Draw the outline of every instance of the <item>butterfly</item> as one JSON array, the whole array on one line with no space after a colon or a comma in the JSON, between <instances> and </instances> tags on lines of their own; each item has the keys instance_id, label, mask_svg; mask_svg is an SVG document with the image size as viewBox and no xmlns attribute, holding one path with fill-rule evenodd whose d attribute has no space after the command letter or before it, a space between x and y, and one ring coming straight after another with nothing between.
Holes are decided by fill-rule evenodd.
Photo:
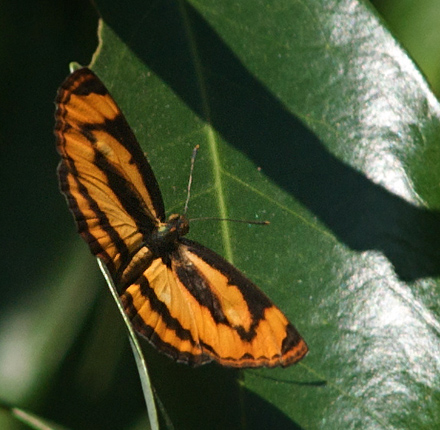
<instances>
[{"instance_id":1,"label":"butterfly","mask_svg":"<svg viewBox=\"0 0 440 430\"><path fill-rule=\"evenodd\" d=\"M65 196L79 233L89 246L92 253L105 264L116 287L126 313L136 331L159 350L178 361L194 365L215 361L222 365L236 368L287 366L300 360L308 351L307 345L295 328L265 294L230 263L210 249L184 237L189 232L189 222L185 216L173 214L166 220L163 199L154 174L133 132L118 106L100 79L88 68L80 68L68 76L58 91L56 102L56 127L57 149L62 158L57 170L61 191Z\"/></svg>"}]
</instances>

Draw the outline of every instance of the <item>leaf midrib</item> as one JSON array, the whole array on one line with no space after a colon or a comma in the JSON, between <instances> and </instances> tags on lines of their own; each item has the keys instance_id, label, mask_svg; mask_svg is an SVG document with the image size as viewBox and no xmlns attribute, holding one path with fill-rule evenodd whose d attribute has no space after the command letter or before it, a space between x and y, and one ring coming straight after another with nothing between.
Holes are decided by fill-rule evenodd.
<instances>
[{"instance_id":1,"label":"leaf midrib","mask_svg":"<svg viewBox=\"0 0 440 430\"><path fill-rule=\"evenodd\" d=\"M221 164L219 150L218 140L211 124L211 111L208 100L208 95L203 70L202 63L198 54L197 44L184 3L179 0L179 9L182 15L183 23L186 35L188 39L191 57L193 62L202 102L202 111L206 123L205 130L206 138L210 152L212 165L212 170L214 178L214 188L216 191L216 199L220 218L228 218L227 208L221 172ZM233 259L230 231L227 222L221 222L221 233L224 250L224 257L232 263Z\"/></svg>"}]
</instances>

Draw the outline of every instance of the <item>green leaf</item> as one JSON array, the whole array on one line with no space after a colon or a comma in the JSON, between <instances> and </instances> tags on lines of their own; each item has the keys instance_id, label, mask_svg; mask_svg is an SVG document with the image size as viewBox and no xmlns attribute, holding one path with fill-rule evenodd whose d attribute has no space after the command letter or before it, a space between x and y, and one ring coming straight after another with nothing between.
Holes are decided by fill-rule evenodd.
<instances>
[{"instance_id":1,"label":"green leaf","mask_svg":"<svg viewBox=\"0 0 440 430\"><path fill-rule=\"evenodd\" d=\"M436 0L420 0L416 2L412 0L373 0L372 3L378 10L384 18L389 26L392 32L413 57L415 61L420 67L433 89L434 93L438 95L440 91L440 33L438 30L438 23L440 16L440 3Z\"/></svg>"},{"instance_id":2,"label":"green leaf","mask_svg":"<svg viewBox=\"0 0 440 430\"><path fill-rule=\"evenodd\" d=\"M271 221L270 227L208 222L192 223L190 236L224 255L256 282L287 315L309 343L310 353L302 363L286 369L264 369L241 372L212 365L195 370L172 362L148 348L147 355L152 381L176 428L329 429L431 429L439 426L439 309L437 297L440 262L440 218L438 210L440 195L439 105L417 68L364 2L319 0L304 2L206 1L202 2L138 1L129 3L97 2L103 20L100 31L101 43L92 65L117 100L148 156L160 184L168 212L183 210L192 147L199 145L189 217L214 216Z\"/></svg>"}]
</instances>

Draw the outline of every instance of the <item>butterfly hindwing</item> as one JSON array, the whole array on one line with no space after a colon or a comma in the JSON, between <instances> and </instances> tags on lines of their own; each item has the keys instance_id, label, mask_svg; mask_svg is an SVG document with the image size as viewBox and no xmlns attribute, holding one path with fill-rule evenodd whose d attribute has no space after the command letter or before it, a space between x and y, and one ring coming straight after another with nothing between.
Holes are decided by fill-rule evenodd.
<instances>
[{"instance_id":1,"label":"butterfly hindwing","mask_svg":"<svg viewBox=\"0 0 440 430\"><path fill-rule=\"evenodd\" d=\"M137 331L141 333L160 349L177 360L197 364L215 360L226 366L247 367L287 365L297 361L307 352L307 346L299 334L282 313L257 287L232 265L211 250L195 242L182 238L177 249L171 254L169 264L158 258L122 295L123 302Z\"/></svg>"},{"instance_id":2,"label":"butterfly hindwing","mask_svg":"<svg viewBox=\"0 0 440 430\"><path fill-rule=\"evenodd\" d=\"M155 177L129 125L115 102L97 76L90 69L82 68L72 73L61 86L57 96L56 124L57 148L62 158L58 171L60 185L76 222L79 232L94 254L106 264L121 298L124 308L136 330L161 351L179 361L197 365L214 360L225 366L248 367L287 365L297 362L307 353L307 346L297 331L284 315L257 287L232 265L211 250L197 243L181 237L188 232L188 223L184 216L173 215L166 222L162 197Z\"/></svg>"}]
</instances>

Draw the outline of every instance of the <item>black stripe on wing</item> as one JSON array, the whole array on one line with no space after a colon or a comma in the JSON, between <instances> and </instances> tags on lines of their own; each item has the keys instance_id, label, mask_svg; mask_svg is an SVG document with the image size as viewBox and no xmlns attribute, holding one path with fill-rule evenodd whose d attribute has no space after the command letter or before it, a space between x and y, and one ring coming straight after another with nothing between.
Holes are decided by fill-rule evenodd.
<instances>
[{"instance_id":1,"label":"black stripe on wing","mask_svg":"<svg viewBox=\"0 0 440 430\"><path fill-rule=\"evenodd\" d=\"M162 339L156 328L146 323L134 305L132 295L126 291L121 297L124 308L135 329L144 337L150 341L160 351L179 361L187 363L191 365L200 365L212 361L212 357L202 353L203 348L210 351L215 355L217 355L211 346L205 344L194 339L190 331L182 327L178 319L173 317L165 303L160 300L150 286L148 280L143 276L136 282L139 286L141 293L148 301L152 310L158 314L168 329L175 333L175 345L170 344ZM179 346L179 340L183 341L187 341L197 350L201 352L196 355L186 351L180 351Z\"/></svg>"},{"instance_id":2,"label":"black stripe on wing","mask_svg":"<svg viewBox=\"0 0 440 430\"><path fill-rule=\"evenodd\" d=\"M163 200L159 187L152 170L132 131L122 114L121 112L113 119L106 118L105 123L93 124L84 124L80 131L90 140L93 131L103 131L110 134L113 137L131 154L130 164L135 166L139 173L144 185L150 196L155 212L154 216L158 218L161 222L165 220L165 212Z\"/></svg>"},{"instance_id":3,"label":"black stripe on wing","mask_svg":"<svg viewBox=\"0 0 440 430\"><path fill-rule=\"evenodd\" d=\"M87 96L91 94L108 95L109 93L107 89L102 82L90 69L86 68L81 68L72 73L65 81L62 85L61 88L68 90L72 87L72 83L76 83L79 76L90 76L87 78L83 78L82 83L72 91L72 94L79 96Z\"/></svg>"},{"instance_id":4,"label":"black stripe on wing","mask_svg":"<svg viewBox=\"0 0 440 430\"><path fill-rule=\"evenodd\" d=\"M146 234L150 235L156 227L157 222L157 218L152 218L153 214L149 215L149 212L144 211L145 204L141 199L141 197L132 183L127 181L124 177L122 177L118 169L114 167L104 155L99 151L95 147L94 164L106 177L108 185L117 198L121 206L125 211L134 221L137 227L144 235Z\"/></svg>"},{"instance_id":5,"label":"black stripe on wing","mask_svg":"<svg viewBox=\"0 0 440 430\"><path fill-rule=\"evenodd\" d=\"M227 278L229 286L236 288L240 291L244 298L251 316L252 323L247 330L242 326L234 326L233 329L236 330L242 340L249 342L257 335L257 328L261 320L265 319L265 310L273 306L273 304L261 290L238 270L223 258L210 249L196 242L183 238L179 238L183 251L173 253L173 260L177 262L176 273L183 284L197 301L200 305L209 309L213 318L217 323L231 325L228 321L221 307L219 299L215 294L210 287L210 282L198 271L196 266L185 264L185 258L178 256L185 253L184 249L194 254L203 260L215 270L217 270Z\"/></svg>"},{"instance_id":6,"label":"black stripe on wing","mask_svg":"<svg viewBox=\"0 0 440 430\"><path fill-rule=\"evenodd\" d=\"M100 228L108 235L120 255L121 266L126 266L131 259L129 251L125 243L117 232L111 225L109 220L104 212L100 209L98 204L90 195L86 187L80 182L75 174L75 169L73 161L70 164L70 169L64 160L58 165L58 172L60 189L65 196L69 207L73 215L77 226L77 230L88 244L92 253L101 256L116 282L117 272L116 268L112 259L96 238L90 233L87 221L76 199L70 190L68 177L72 178L76 183L81 196L86 200L89 207L95 214Z\"/></svg>"}]
</instances>

